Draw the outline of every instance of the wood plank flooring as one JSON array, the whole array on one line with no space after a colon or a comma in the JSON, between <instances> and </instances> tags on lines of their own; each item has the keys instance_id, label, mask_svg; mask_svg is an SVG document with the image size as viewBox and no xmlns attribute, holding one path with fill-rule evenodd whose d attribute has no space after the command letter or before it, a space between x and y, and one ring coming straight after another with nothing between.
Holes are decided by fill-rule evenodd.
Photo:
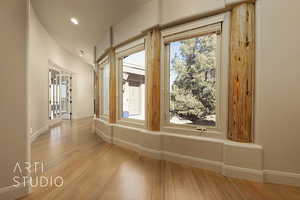
<instances>
[{"instance_id":1,"label":"wood plank flooring","mask_svg":"<svg viewBox=\"0 0 300 200\"><path fill-rule=\"evenodd\" d=\"M73 121L65 121L37 139L32 145L32 161L45 162L44 172L41 172L42 168L39 168L38 172L32 176L34 181L36 177L45 176L49 178L59 176L63 177L64 182L63 187L58 188L54 186L40 187L34 187L32 193L26 197L22 198L24 200L48 200L52 199L59 200L300 200L300 188L271 184L261 184L248 181L228 178L213 172L174 163L156 160L140 156L136 153L116 146L105 143L97 137L94 131L93 123L91 119L85 119Z\"/></svg>"}]
</instances>

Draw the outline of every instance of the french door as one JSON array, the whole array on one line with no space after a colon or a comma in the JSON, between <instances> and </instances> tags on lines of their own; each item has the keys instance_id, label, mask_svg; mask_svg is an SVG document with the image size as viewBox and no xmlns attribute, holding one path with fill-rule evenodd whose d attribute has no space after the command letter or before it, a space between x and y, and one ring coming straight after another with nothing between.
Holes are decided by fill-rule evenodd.
<instances>
[{"instance_id":1,"label":"french door","mask_svg":"<svg viewBox=\"0 0 300 200\"><path fill-rule=\"evenodd\" d=\"M49 105L48 109L49 113L49 119L51 120L57 118L67 119L71 119L72 117L72 75L67 73L65 73L55 69L49 69Z\"/></svg>"}]
</instances>

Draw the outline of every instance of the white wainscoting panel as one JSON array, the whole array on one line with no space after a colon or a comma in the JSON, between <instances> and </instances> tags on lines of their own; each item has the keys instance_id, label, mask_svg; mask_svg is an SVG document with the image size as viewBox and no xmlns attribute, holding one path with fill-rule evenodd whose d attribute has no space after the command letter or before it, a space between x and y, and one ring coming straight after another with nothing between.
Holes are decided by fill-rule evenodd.
<instances>
[{"instance_id":1,"label":"white wainscoting panel","mask_svg":"<svg viewBox=\"0 0 300 200\"><path fill-rule=\"evenodd\" d=\"M291 185L300 186L300 174L296 174L276 171L266 170L263 169L263 147L256 144L248 144L229 141L221 139L217 139L200 136L191 136L162 132L154 132L139 128L128 127L120 124L112 124L100 119L95 119L95 125L96 133L106 142L120 146L124 148L130 149L142 155L156 159L170 161L210 170L221 173L225 176L249 180L259 182L264 182L279 183Z\"/></svg>"}]
</instances>

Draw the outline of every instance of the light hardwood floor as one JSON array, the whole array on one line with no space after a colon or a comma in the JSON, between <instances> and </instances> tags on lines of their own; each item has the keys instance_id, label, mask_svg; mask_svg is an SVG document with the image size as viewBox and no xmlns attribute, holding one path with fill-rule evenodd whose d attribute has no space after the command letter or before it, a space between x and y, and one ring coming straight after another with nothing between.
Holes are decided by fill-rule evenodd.
<instances>
[{"instance_id":1,"label":"light hardwood floor","mask_svg":"<svg viewBox=\"0 0 300 200\"><path fill-rule=\"evenodd\" d=\"M37 172L36 175L50 177L62 176L64 180L64 186L59 188L53 186L43 187L35 187L30 195L21 199L26 200L46 200L50 199L61 200L177 200L300 200L300 188L271 184L261 184L242 180L227 178L219 174L209 171L164 161L160 161L140 156L134 152L104 143L94 132L93 123L91 119L85 119L70 122L66 121L59 125L50 129L48 133L41 136L32 144L32 161L45 162L44 172Z\"/></svg>"}]
</instances>

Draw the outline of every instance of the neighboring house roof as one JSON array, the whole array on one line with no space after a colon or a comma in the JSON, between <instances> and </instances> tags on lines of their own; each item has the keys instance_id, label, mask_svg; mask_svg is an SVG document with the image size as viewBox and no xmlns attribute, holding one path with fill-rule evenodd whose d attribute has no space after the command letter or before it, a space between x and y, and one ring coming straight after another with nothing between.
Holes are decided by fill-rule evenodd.
<instances>
[{"instance_id":1,"label":"neighboring house roof","mask_svg":"<svg viewBox=\"0 0 300 200\"><path fill-rule=\"evenodd\" d=\"M130 73L134 74L145 75L145 67L138 65L133 64L124 62L123 67L123 72Z\"/></svg>"}]
</instances>

